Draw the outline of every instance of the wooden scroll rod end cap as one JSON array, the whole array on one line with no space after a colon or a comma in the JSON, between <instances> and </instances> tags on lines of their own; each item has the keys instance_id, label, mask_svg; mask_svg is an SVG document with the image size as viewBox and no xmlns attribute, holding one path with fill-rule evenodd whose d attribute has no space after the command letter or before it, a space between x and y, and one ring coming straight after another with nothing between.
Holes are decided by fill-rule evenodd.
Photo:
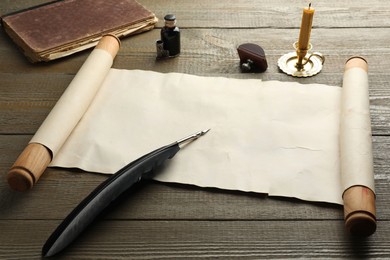
<instances>
[{"instance_id":1,"label":"wooden scroll rod end cap","mask_svg":"<svg viewBox=\"0 0 390 260\"><path fill-rule=\"evenodd\" d=\"M20 191L26 191L32 188L38 180L45 170L51 161L52 156L50 151L44 146L40 144L34 143L30 143L23 151L19 156L12 167L8 173L7 178L10 187L15 190Z\"/></svg>"},{"instance_id":2,"label":"wooden scroll rod end cap","mask_svg":"<svg viewBox=\"0 0 390 260\"><path fill-rule=\"evenodd\" d=\"M116 56L119 50L121 42L120 42L119 38L114 35L110 34L106 35L104 35L99 41L96 47L95 48L104 50L108 52L112 57L114 59Z\"/></svg>"},{"instance_id":3,"label":"wooden scroll rod end cap","mask_svg":"<svg viewBox=\"0 0 390 260\"><path fill-rule=\"evenodd\" d=\"M367 237L373 234L376 230L377 225L376 222L375 196L374 192L370 189L364 186L353 186L346 190L343 195L344 205L344 210L345 226L347 230L351 235L356 236L363 237Z\"/></svg>"},{"instance_id":4,"label":"wooden scroll rod end cap","mask_svg":"<svg viewBox=\"0 0 390 260\"><path fill-rule=\"evenodd\" d=\"M357 68L355 67L361 68L367 72L368 72L368 64L365 58L364 58L360 56L354 56L350 58L349 58L346 63L345 66L345 71L346 71L352 68Z\"/></svg>"},{"instance_id":5,"label":"wooden scroll rod end cap","mask_svg":"<svg viewBox=\"0 0 390 260\"><path fill-rule=\"evenodd\" d=\"M19 167L12 167L8 173L7 178L7 180L9 185L13 190L22 191L26 191L32 188L34 184L34 180L31 173L27 170L23 168Z\"/></svg>"},{"instance_id":6,"label":"wooden scroll rod end cap","mask_svg":"<svg viewBox=\"0 0 390 260\"><path fill-rule=\"evenodd\" d=\"M375 218L365 212L356 212L352 214L346 219L345 220L345 226L347 230L351 235L359 237L367 237L375 233L376 229L376 222Z\"/></svg>"}]
</instances>

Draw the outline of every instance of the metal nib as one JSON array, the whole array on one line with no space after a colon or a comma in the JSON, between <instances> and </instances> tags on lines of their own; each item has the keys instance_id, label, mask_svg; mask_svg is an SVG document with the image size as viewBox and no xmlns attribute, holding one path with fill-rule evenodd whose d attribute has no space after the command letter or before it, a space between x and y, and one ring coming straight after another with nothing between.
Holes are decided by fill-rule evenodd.
<instances>
[{"instance_id":1,"label":"metal nib","mask_svg":"<svg viewBox=\"0 0 390 260\"><path fill-rule=\"evenodd\" d=\"M203 130L186 137L175 142L180 146L191 141L195 140L204 135L211 130L209 129L205 129L207 130Z\"/></svg>"}]
</instances>

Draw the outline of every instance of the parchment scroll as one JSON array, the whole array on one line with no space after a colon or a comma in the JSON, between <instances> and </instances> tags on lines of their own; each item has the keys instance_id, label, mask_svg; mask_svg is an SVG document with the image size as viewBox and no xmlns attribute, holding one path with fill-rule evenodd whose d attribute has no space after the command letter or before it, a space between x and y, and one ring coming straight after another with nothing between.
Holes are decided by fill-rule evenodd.
<instances>
[{"instance_id":1,"label":"parchment scroll","mask_svg":"<svg viewBox=\"0 0 390 260\"><path fill-rule=\"evenodd\" d=\"M105 64L99 73L92 69L93 73L81 82L89 82L90 77L99 84L95 76L107 74L97 90L91 87L91 93L85 96L94 97L92 102L79 100L75 102L89 107L74 129L63 131L63 137L48 135L59 133L51 129L59 123L45 123L31 141L41 143L50 148L55 155L51 166L76 167L89 171L105 173L113 173L127 163L164 144L201 129L211 128L211 133L180 152L172 163L168 163L156 178L161 181L185 183L209 187L266 193L270 195L296 197L304 200L329 202L341 204L345 184L340 181L340 118L345 119L348 113L341 113L342 97L348 110L357 105L367 117L369 101L366 87L361 94L353 90L352 95L358 97L353 103L350 98L351 92L342 93L341 87L316 84L302 84L290 82L247 80L217 77L204 77L175 73L164 74L148 71L110 69L110 61L98 53L97 60L91 62L91 66L101 63ZM347 148L367 152L371 149L371 142L359 142L359 147ZM370 177L359 179L369 187L373 187L372 171L363 171ZM367 129L366 134L370 134L369 121L363 126L356 127ZM62 109L69 110L68 101ZM63 120L65 124L75 116L71 115L69 119ZM348 161L347 165L355 165L355 161ZM372 166L372 161L368 161L368 168ZM56 144L66 139L63 145Z\"/></svg>"}]
</instances>

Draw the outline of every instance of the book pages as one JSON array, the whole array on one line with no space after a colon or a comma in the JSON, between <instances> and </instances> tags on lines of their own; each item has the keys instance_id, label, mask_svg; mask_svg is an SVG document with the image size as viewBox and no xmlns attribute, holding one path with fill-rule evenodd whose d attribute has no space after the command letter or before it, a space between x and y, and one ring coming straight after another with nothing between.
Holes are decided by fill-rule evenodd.
<instances>
[{"instance_id":1,"label":"book pages","mask_svg":"<svg viewBox=\"0 0 390 260\"><path fill-rule=\"evenodd\" d=\"M120 38L147 31L153 29L158 20L154 13L145 8L143 5L134 0L69 0L65 1L54 1L2 16L1 21L5 31L9 36L20 48L28 59L32 62L48 61L64 57L95 46L103 36L110 34Z\"/></svg>"}]
</instances>

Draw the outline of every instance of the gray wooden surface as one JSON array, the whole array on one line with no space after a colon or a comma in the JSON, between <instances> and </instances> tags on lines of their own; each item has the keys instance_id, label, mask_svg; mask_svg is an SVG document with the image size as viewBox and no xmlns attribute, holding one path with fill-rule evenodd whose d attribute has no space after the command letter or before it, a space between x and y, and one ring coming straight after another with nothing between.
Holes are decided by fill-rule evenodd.
<instances>
[{"instance_id":1,"label":"gray wooden surface","mask_svg":"<svg viewBox=\"0 0 390 260\"><path fill-rule=\"evenodd\" d=\"M214 75L241 78L260 78L264 80L277 80L341 85L344 63L352 55L361 55L367 58L369 63L370 96L373 136L375 181L377 192L377 206L378 228L376 233L367 239L355 239L344 232L342 207L324 203L312 203L286 198L272 198L259 194L198 188L193 186L146 182L102 217L73 244L59 255L58 259L82 259L217 258L227 259L290 258L390 258L390 137L390 68L390 6L382 1L340 1L332 0L312 3L316 9L312 39L315 50L326 54L326 62L322 72L314 78L296 79L279 72L276 63L280 55L292 51L291 46L298 36L302 9L309 1L276 0L272 1L238 0L221 1L213 0L167 0L163 1L139 0L161 19L154 31L123 40L121 48L114 64L115 68L152 70L163 72L181 72L199 75ZM83 172L79 170L48 169L33 190L25 193L12 192L5 180L6 173L56 102L88 55L88 51L61 60L43 64L30 64L4 33L0 31L0 169L2 176L0 180L0 259L39 259L42 245L53 230L78 202L107 177L102 175ZM155 42L158 38L163 16L170 12L176 13L182 33L182 52L179 58L155 63ZM236 46L246 42L257 43L265 49L269 67L264 74L240 74ZM0 15L45 2L38 0L1 0Z\"/></svg>"}]
</instances>

